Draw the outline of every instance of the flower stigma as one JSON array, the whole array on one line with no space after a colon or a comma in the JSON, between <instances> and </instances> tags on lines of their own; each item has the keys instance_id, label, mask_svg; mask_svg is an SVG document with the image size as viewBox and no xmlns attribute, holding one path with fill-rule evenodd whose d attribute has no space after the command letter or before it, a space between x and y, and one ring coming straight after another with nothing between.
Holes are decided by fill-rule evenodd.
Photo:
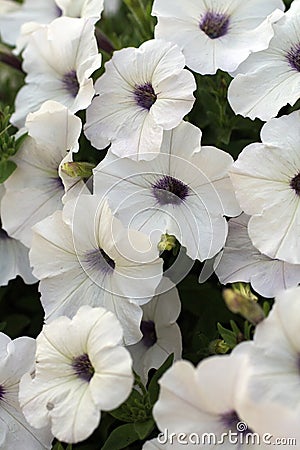
<instances>
[{"instance_id":1,"label":"flower stigma","mask_svg":"<svg viewBox=\"0 0 300 450\"><path fill-rule=\"evenodd\" d=\"M75 70L71 70L71 71L65 74L64 75L62 79L63 84L65 88L74 98L77 96L79 89L79 83L77 77L76 71Z\"/></svg>"},{"instance_id":2,"label":"flower stigma","mask_svg":"<svg viewBox=\"0 0 300 450\"><path fill-rule=\"evenodd\" d=\"M157 99L157 95L156 95L151 83L147 83L143 85L136 85L135 87L134 94L135 100L138 105L144 109L149 110L156 101Z\"/></svg>"},{"instance_id":3,"label":"flower stigma","mask_svg":"<svg viewBox=\"0 0 300 450\"><path fill-rule=\"evenodd\" d=\"M149 348L153 346L157 341L157 337L155 329L155 325L153 321L149 320L150 321L142 321L141 324L140 328L143 335L142 342L145 346Z\"/></svg>"},{"instance_id":4,"label":"flower stigma","mask_svg":"<svg viewBox=\"0 0 300 450\"><path fill-rule=\"evenodd\" d=\"M89 358L87 354L84 354L77 357L74 357L72 363L72 367L77 376L85 381L89 382L93 376L95 372L95 370L91 363Z\"/></svg>"},{"instance_id":5,"label":"flower stigma","mask_svg":"<svg viewBox=\"0 0 300 450\"><path fill-rule=\"evenodd\" d=\"M199 27L210 39L214 39L219 38L227 34L229 25L229 18L226 14L220 13L216 13L209 10L202 18Z\"/></svg>"},{"instance_id":6,"label":"flower stigma","mask_svg":"<svg viewBox=\"0 0 300 450\"><path fill-rule=\"evenodd\" d=\"M165 175L157 181L152 186L153 193L155 197L159 204L163 205L170 204L178 205L182 203L186 199L189 194L189 187L184 183L180 180L169 175Z\"/></svg>"}]
</instances>

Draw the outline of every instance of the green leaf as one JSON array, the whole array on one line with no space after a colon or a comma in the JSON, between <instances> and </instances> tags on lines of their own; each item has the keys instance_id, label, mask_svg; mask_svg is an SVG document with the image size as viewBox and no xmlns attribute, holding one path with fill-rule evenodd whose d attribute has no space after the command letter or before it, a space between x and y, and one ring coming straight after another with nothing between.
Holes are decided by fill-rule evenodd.
<instances>
[{"instance_id":1,"label":"green leaf","mask_svg":"<svg viewBox=\"0 0 300 450\"><path fill-rule=\"evenodd\" d=\"M108 412L113 417L121 421L128 422L135 422L140 421L142 422L149 417L149 412L145 411L145 404L144 397L135 389L133 389L129 397L121 406L116 409Z\"/></svg>"},{"instance_id":2,"label":"green leaf","mask_svg":"<svg viewBox=\"0 0 300 450\"><path fill-rule=\"evenodd\" d=\"M136 431L133 423L125 424L113 430L101 450L120 450L125 448L132 443L139 440L139 436Z\"/></svg>"},{"instance_id":3,"label":"green leaf","mask_svg":"<svg viewBox=\"0 0 300 450\"><path fill-rule=\"evenodd\" d=\"M25 133L19 137L15 142L15 153L17 152L25 140L28 136L28 133Z\"/></svg>"},{"instance_id":4,"label":"green leaf","mask_svg":"<svg viewBox=\"0 0 300 450\"><path fill-rule=\"evenodd\" d=\"M240 335L240 331L238 327L234 321L232 320L230 320L230 324L232 328L232 330L235 335L236 336Z\"/></svg>"},{"instance_id":5,"label":"green leaf","mask_svg":"<svg viewBox=\"0 0 300 450\"><path fill-rule=\"evenodd\" d=\"M152 405L154 405L157 400L159 394L159 390L160 388L158 382L162 375L172 366L174 359L174 354L171 354L165 361L162 365L156 372L152 378L149 384L148 390L150 399Z\"/></svg>"},{"instance_id":6,"label":"green leaf","mask_svg":"<svg viewBox=\"0 0 300 450\"><path fill-rule=\"evenodd\" d=\"M53 450L65 450L63 446L60 442L58 442L54 445Z\"/></svg>"},{"instance_id":7,"label":"green leaf","mask_svg":"<svg viewBox=\"0 0 300 450\"><path fill-rule=\"evenodd\" d=\"M143 0L123 0L124 4L126 5L130 12L133 20L133 24L138 28L141 34L141 37L144 37L146 39L151 39L153 36L154 21L150 14L147 14L146 5Z\"/></svg>"},{"instance_id":8,"label":"green leaf","mask_svg":"<svg viewBox=\"0 0 300 450\"><path fill-rule=\"evenodd\" d=\"M247 321L245 321L244 324L244 336L246 340L251 340L251 331L253 327L253 325Z\"/></svg>"},{"instance_id":9,"label":"green leaf","mask_svg":"<svg viewBox=\"0 0 300 450\"><path fill-rule=\"evenodd\" d=\"M221 293L220 288L211 282L206 282L202 284L199 284L197 275L190 274L177 286L180 295L183 312L187 311L195 316L199 317L199 324L197 327L198 331L204 334L211 340L215 338L217 322L225 323L235 316L229 311L224 302ZM191 330L191 324L189 324L189 329Z\"/></svg>"},{"instance_id":10,"label":"green leaf","mask_svg":"<svg viewBox=\"0 0 300 450\"><path fill-rule=\"evenodd\" d=\"M7 160L3 160L5 161L0 161L0 183L1 183L5 182L14 171L15 170L17 166L16 165L13 161Z\"/></svg>"},{"instance_id":11,"label":"green leaf","mask_svg":"<svg viewBox=\"0 0 300 450\"><path fill-rule=\"evenodd\" d=\"M57 442L53 448L53 450L72 450L73 446L72 448L72 444L68 444L66 448L60 443L62 442Z\"/></svg>"},{"instance_id":12,"label":"green leaf","mask_svg":"<svg viewBox=\"0 0 300 450\"><path fill-rule=\"evenodd\" d=\"M270 311L271 307L270 303L267 301L266 300L263 304L263 311L266 317L267 317Z\"/></svg>"},{"instance_id":13,"label":"green leaf","mask_svg":"<svg viewBox=\"0 0 300 450\"><path fill-rule=\"evenodd\" d=\"M229 330L225 328L219 323L217 325L219 333L227 345L232 349L237 345L237 340L236 336L234 332Z\"/></svg>"},{"instance_id":14,"label":"green leaf","mask_svg":"<svg viewBox=\"0 0 300 450\"><path fill-rule=\"evenodd\" d=\"M143 440L147 438L155 427L155 423L153 419L150 419L144 422L138 422L134 423L134 427L136 432L139 437L140 440Z\"/></svg>"}]
</instances>

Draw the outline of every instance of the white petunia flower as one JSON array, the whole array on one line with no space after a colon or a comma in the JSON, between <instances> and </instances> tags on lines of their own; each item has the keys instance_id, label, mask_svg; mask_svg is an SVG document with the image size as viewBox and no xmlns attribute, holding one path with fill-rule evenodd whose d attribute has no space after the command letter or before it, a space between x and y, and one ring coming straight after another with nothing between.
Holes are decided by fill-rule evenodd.
<instances>
[{"instance_id":1,"label":"white petunia flower","mask_svg":"<svg viewBox=\"0 0 300 450\"><path fill-rule=\"evenodd\" d=\"M173 448L171 442L177 445L184 442L186 448L193 448L197 445L206 448L209 444L216 448L228 450L233 448L258 450L265 447L246 439L247 434L254 432L246 427L245 416L241 416L239 409L240 397L239 386L244 368L245 355L233 355L214 356L204 360L195 368L189 361L177 361L162 377L159 382L160 386L160 392L158 400L153 409L153 415L161 432L158 438L158 444L169 443L166 448ZM231 442L228 433L235 433L235 443Z\"/></svg>"},{"instance_id":2,"label":"white petunia flower","mask_svg":"<svg viewBox=\"0 0 300 450\"><path fill-rule=\"evenodd\" d=\"M104 0L26 0L21 4L7 0L0 0L0 33L3 41L13 46L17 44L18 52L24 48L24 36L29 34L41 24L47 24L51 22L62 15L77 18L86 17L84 18L93 17L99 19L103 10L103 6Z\"/></svg>"},{"instance_id":3,"label":"white petunia flower","mask_svg":"<svg viewBox=\"0 0 300 450\"><path fill-rule=\"evenodd\" d=\"M300 344L299 336L300 318L300 288L298 287L283 292L278 295L272 310L267 318L256 327L254 338L254 343L244 343L237 347L237 353L248 355L243 375L243 382L240 388L240 407L242 412L247 415L247 420L250 427L254 427L259 433L269 433L275 437L296 439L298 445L300 438L299 420L300 414L300 387L299 366ZM292 446L286 448L297 448Z\"/></svg>"},{"instance_id":4,"label":"white petunia flower","mask_svg":"<svg viewBox=\"0 0 300 450\"><path fill-rule=\"evenodd\" d=\"M26 284L34 284L37 280L33 275L30 267L28 254L29 250L19 241L8 236L5 230L2 229L0 219L0 286L7 285L10 280L13 279L18 275L20 275ZM4 186L0 184L0 206L2 203L2 199L5 192Z\"/></svg>"},{"instance_id":5,"label":"white petunia flower","mask_svg":"<svg viewBox=\"0 0 300 450\"><path fill-rule=\"evenodd\" d=\"M58 6L62 11L62 15L70 17L79 18L83 17L86 18L91 17L95 17L99 19L103 10L104 4L104 0L55 0Z\"/></svg>"},{"instance_id":6,"label":"white petunia flower","mask_svg":"<svg viewBox=\"0 0 300 450\"><path fill-rule=\"evenodd\" d=\"M238 68L236 78L231 82L228 92L228 100L235 113L254 119L258 117L262 120L267 121L273 117L275 117L280 109L287 104L294 105L300 97L300 36L298 31L299 27L300 2L293 1L290 9L286 13L274 26L274 36L270 43L268 49L252 55Z\"/></svg>"},{"instance_id":7,"label":"white petunia flower","mask_svg":"<svg viewBox=\"0 0 300 450\"><path fill-rule=\"evenodd\" d=\"M78 200L67 202L62 213L58 211L35 226L30 259L34 269L34 274L41 280L40 285L41 299L48 321L61 315L73 316L81 305L102 306L114 312L123 326L126 344L133 344L141 339L140 324L142 316L142 311L139 305L144 304L152 298L162 277L162 260L158 256L158 249L151 246L149 238L140 232L124 228L118 219L114 219L106 202L101 202L97 196L81 195Z\"/></svg>"},{"instance_id":8,"label":"white petunia flower","mask_svg":"<svg viewBox=\"0 0 300 450\"><path fill-rule=\"evenodd\" d=\"M221 258L216 264L215 271L221 283L224 284L238 282L249 282L257 293L265 297L274 297L282 290L297 286L300 282L300 264L292 264L276 259L272 259L262 254L253 246L248 234L247 226L248 226L249 217L244 214L237 218L229 220L229 232L225 246Z\"/></svg>"},{"instance_id":9,"label":"white petunia flower","mask_svg":"<svg viewBox=\"0 0 300 450\"><path fill-rule=\"evenodd\" d=\"M143 382L147 382L149 369L153 368L158 369L164 362L170 354L174 353L174 360L180 359L182 350L182 343L180 329L176 322L180 313L181 305L177 289L167 278L164 277L157 290L162 293L158 294L149 302L142 306L143 314L140 328L143 335L142 340L135 345L127 347L131 354L133 359L133 369L141 378Z\"/></svg>"},{"instance_id":10,"label":"white petunia flower","mask_svg":"<svg viewBox=\"0 0 300 450\"><path fill-rule=\"evenodd\" d=\"M94 171L95 191L101 197L107 197L112 208L125 223L152 236L153 240L158 243L162 234L167 233L176 237L182 245L187 248L187 255L193 259L205 260L214 256L224 245L227 234L227 223L224 215L237 216L240 212L228 174L233 161L230 155L214 147L201 147L201 130L186 122L182 122L178 127L169 132L165 131L160 154L151 161L136 162L129 159L119 158L110 152Z\"/></svg>"},{"instance_id":11,"label":"white petunia flower","mask_svg":"<svg viewBox=\"0 0 300 450\"><path fill-rule=\"evenodd\" d=\"M81 131L81 120L75 116L64 106L56 102L48 101L36 112L28 115L26 125L29 135L24 141L16 155L12 158L17 165L17 168L5 183L6 191L1 207L3 226L10 235L18 239L26 246L30 247L32 235L31 227L63 206L62 201L66 189L69 195L72 190L84 189L84 183L77 178L73 179L64 175L64 185L59 174L61 161L72 160L72 152L78 151L78 141Z\"/></svg>"},{"instance_id":12,"label":"white petunia flower","mask_svg":"<svg viewBox=\"0 0 300 450\"><path fill-rule=\"evenodd\" d=\"M300 112L296 111L290 115L271 120L262 128L261 135L262 143L251 144L244 149L230 171L230 176L240 205L246 214L251 215L248 226L248 232L254 246L264 254L274 259L279 259L294 264L300 264L300 155L299 151L300 139Z\"/></svg>"},{"instance_id":13,"label":"white petunia flower","mask_svg":"<svg viewBox=\"0 0 300 450\"><path fill-rule=\"evenodd\" d=\"M185 63L184 57L177 46L160 40L151 40L144 43L138 48L126 48L115 52L111 60L105 65L107 71L96 81L95 88L98 95L87 110L87 122L85 126L85 134L96 148L103 148L107 145L108 141L112 141L111 150L120 157L128 156L134 160L154 158L160 150L163 136L163 130L170 130L177 126L185 115L191 110L194 102L193 92L196 88L194 77L190 72L184 69Z\"/></svg>"},{"instance_id":14,"label":"white petunia flower","mask_svg":"<svg viewBox=\"0 0 300 450\"><path fill-rule=\"evenodd\" d=\"M19 4L12 0L0 0L0 15L6 14L11 12L16 11L21 7L20 4ZM0 32L2 32L1 27L1 19L0 22Z\"/></svg>"},{"instance_id":15,"label":"white petunia flower","mask_svg":"<svg viewBox=\"0 0 300 450\"><path fill-rule=\"evenodd\" d=\"M97 19L79 19L62 17L55 20L48 26L40 26L29 38L29 42L23 54L23 69L28 74L25 80L26 84L18 93L15 105L15 112L11 118L11 122L19 128L23 126L28 113L35 111L47 100L56 100L69 108L72 113L88 107L94 94L93 81L90 75L101 66L101 56L98 52L97 44L94 34L94 24Z\"/></svg>"},{"instance_id":16,"label":"white petunia flower","mask_svg":"<svg viewBox=\"0 0 300 450\"><path fill-rule=\"evenodd\" d=\"M187 66L196 72L203 74L214 74L219 69L229 72L234 71L251 53L267 48L270 40L274 34L271 24L283 14L280 10L284 10L284 3L280 0L193 0L154 0L152 15L157 16L158 22L155 28L155 37L174 42L181 48L185 56Z\"/></svg>"},{"instance_id":17,"label":"white petunia flower","mask_svg":"<svg viewBox=\"0 0 300 450\"><path fill-rule=\"evenodd\" d=\"M21 410L18 399L19 387L19 383L22 376L33 368L34 362L34 357L36 345L34 339L23 337L18 338L12 341L9 337L0 332L0 448L4 450L45 450L53 448L51 444L53 437L50 432L49 427L45 427L41 430L37 430L31 427L27 422Z\"/></svg>"},{"instance_id":18,"label":"white petunia flower","mask_svg":"<svg viewBox=\"0 0 300 450\"><path fill-rule=\"evenodd\" d=\"M0 17L0 34L3 41L13 46L15 45L20 34L22 25L29 22L48 24L49 23L61 15L61 11L54 0L25 0L22 4L14 2L8 2L4 1L4 3L14 4L15 7L3 12Z\"/></svg>"},{"instance_id":19,"label":"white petunia flower","mask_svg":"<svg viewBox=\"0 0 300 450\"><path fill-rule=\"evenodd\" d=\"M55 0L55 7L57 12L55 18L59 16L64 16L76 18L88 18L92 17L96 19L99 19L103 10L103 0ZM28 43L29 40L32 33L36 31L41 27L41 23L47 24L49 20L40 21L34 22L30 21L23 24L18 38L16 42L16 47L13 53L19 54L22 52ZM50 0L50 4L54 2L54 0ZM54 19L53 17L51 21Z\"/></svg>"},{"instance_id":20,"label":"white petunia flower","mask_svg":"<svg viewBox=\"0 0 300 450\"><path fill-rule=\"evenodd\" d=\"M70 443L75 443L86 439L97 427L100 420L101 410L111 410L119 406L130 394L133 383L133 376L131 368L131 358L129 352L121 346L122 334L121 326L113 314L102 308L92 308L88 306L82 306L72 320L63 316L45 326L37 339L37 346L35 371L33 375L27 374L22 378L20 385L20 403L25 416L29 423L37 429L51 424L51 431L57 439Z\"/></svg>"}]
</instances>

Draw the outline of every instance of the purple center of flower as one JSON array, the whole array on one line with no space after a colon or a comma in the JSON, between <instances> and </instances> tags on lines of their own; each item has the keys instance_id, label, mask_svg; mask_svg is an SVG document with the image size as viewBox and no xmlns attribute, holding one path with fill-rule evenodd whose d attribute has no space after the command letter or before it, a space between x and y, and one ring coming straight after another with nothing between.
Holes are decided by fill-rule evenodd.
<instances>
[{"instance_id":1,"label":"purple center of flower","mask_svg":"<svg viewBox=\"0 0 300 450\"><path fill-rule=\"evenodd\" d=\"M300 43L297 44L292 46L288 53L287 53L286 57L291 67L299 72L300 72Z\"/></svg>"},{"instance_id":2,"label":"purple center of flower","mask_svg":"<svg viewBox=\"0 0 300 450\"><path fill-rule=\"evenodd\" d=\"M290 182L290 186L295 192L299 197L300 195L300 173L298 173L298 174L294 176L292 180Z\"/></svg>"},{"instance_id":3,"label":"purple center of flower","mask_svg":"<svg viewBox=\"0 0 300 450\"><path fill-rule=\"evenodd\" d=\"M138 105L144 109L150 110L150 109L157 99L157 95L156 95L151 83L147 83L143 85L136 85L135 87L134 94L135 100Z\"/></svg>"},{"instance_id":4,"label":"purple center of flower","mask_svg":"<svg viewBox=\"0 0 300 450\"><path fill-rule=\"evenodd\" d=\"M0 399L1 401L4 397L5 393L5 389L1 384L0 387Z\"/></svg>"},{"instance_id":5,"label":"purple center of flower","mask_svg":"<svg viewBox=\"0 0 300 450\"><path fill-rule=\"evenodd\" d=\"M64 191L64 185L62 179L58 176L54 177L49 178L49 181L53 190L56 189L63 189ZM57 171L59 171L59 167L58 166Z\"/></svg>"},{"instance_id":6,"label":"purple center of flower","mask_svg":"<svg viewBox=\"0 0 300 450\"><path fill-rule=\"evenodd\" d=\"M106 252L102 249L100 248L87 253L84 260L88 265L90 269L95 270L99 270L104 273L107 273L112 272L115 268L115 261L109 257Z\"/></svg>"},{"instance_id":7,"label":"purple center of flower","mask_svg":"<svg viewBox=\"0 0 300 450\"><path fill-rule=\"evenodd\" d=\"M245 422L241 421L241 420L237 413L234 410L229 412L222 415L221 418L221 422L225 428L226 430L230 430L237 433L245 435L253 433L252 432L252 430L248 428Z\"/></svg>"},{"instance_id":8,"label":"purple center of flower","mask_svg":"<svg viewBox=\"0 0 300 450\"><path fill-rule=\"evenodd\" d=\"M143 335L142 342L145 346L149 348L153 346L157 341L157 337L155 329L155 325L153 321L142 321L140 327L140 329Z\"/></svg>"},{"instance_id":9,"label":"purple center of flower","mask_svg":"<svg viewBox=\"0 0 300 450\"><path fill-rule=\"evenodd\" d=\"M72 367L77 376L85 381L89 382L93 376L95 372L94 368L93 367L87 354L84 354L74 358L72 362Z\"/></svg>"},{"instance_id":10,"label":"purple center of flower","mask_svg":"<svg viewBox=\"0 0 300 450\"><path fill-rule=\"evenodd\" d=\"M66 90L75 98L79 90L79 83L77 77L76 71L75 70L71 70L71 71L65 74L62 79L63 84Z\"/></svg>"},{"instance_id":11,"label":"purple center of flower","mask_svg":"<svg viewBox=\"0 0 300 450\"><path fill-rule=\"evenodd\" d=\"M156 199L160 205L164 205L169 204L179 205L183 201L186 199L189 194L189 187L181 181L169 175L165 175L154 184L152 186L153 193Z\"/></svg>"},{"instance_id":12,"label":"purple center of flower","mask_svg":"<svg viewBox=\"0 0 300 450\"><path fill-rule=\"evenodd\" d=\"M62 15L62 11L61 8L59 8L56 4L55 6L56 16L59 17L63 16Z\"/></svg>"},{"instance_id":13,"label":"purple center of flower","mask_svg":"<svg viewBox=\"0 0 300 450\"><path fill-rule=\"evenodd\" d=\"M1 220L0 222L0 239L9 239L9 237L7 233L4 229L1 228Z\"/></svg>"},{"instance_id":14,"label":"purple center of flower","mask_svg":"<svg viewBox=\"0 0 300 450\"><path fill-rule=\"evenodd\" d=\"M214 39L221 37L227 34L229 25L229 18L226 14L211 12L213 11L208 11L202 18L199 25L200 28L209 38Z\"/></svg>"},{"instance_id":15,"label":"purple center of flower","mask_svg":"<svg viewBox=\"0 0 300 450\"><path fill-rule=\"evenodd\" d=\"M105 253L103 249L100 249L101 256L102 256L105 261L109 266L113 271L115 268L115 264L114 260L113 260Z\"/></svg>"}]
</instances>

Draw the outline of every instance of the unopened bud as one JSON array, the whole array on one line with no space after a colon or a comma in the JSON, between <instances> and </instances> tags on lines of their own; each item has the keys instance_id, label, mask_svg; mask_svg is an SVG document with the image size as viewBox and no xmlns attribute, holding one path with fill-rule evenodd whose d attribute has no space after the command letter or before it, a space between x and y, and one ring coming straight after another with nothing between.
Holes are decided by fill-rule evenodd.
<instances>
[{"instance_id":1,"label":"unopened bud","mask_svg":"<svg viewBox=\"0 0 300 450\"><path fill-rule=\"evenodd\" d=\"M230 349L230 348L226 343L224 340L220 339L215 339L217 340L213 340L209 345L209 353L212 354L226 354Z\"/></svg>"},{"instance_id":2,"label":"unopened bud","mask_svg":"<svg viewBox=\"0 0 300 450\"><path fill-rule=\"evenodd\" d=\"M256 325L264 319L265 315L262 308L257 302L257 298L251 291L249 286L242 283L238 283L234 285L232 289L223 289L223 297L228 308L231 312L240 314L252 324Z\"/></svg>"},{"instance_id":3,"label":"unopened bud","mask_svg":"<svg viewBox=\"0 0 300 450\"><path fill-rule=\"evenodd\" d=\"M76 177L85 178L90 178L92 175L92 170L93 170L95 166L93 164L85 162L69 162L65 163L61 166L61 170L69 176L73 178L78 178Z\"/></svg>"},{"instance_id":4,"label":"unopened bud","mask_svg":"<svg viewBox=\"0 0 300 450\"><path fill-rule=\"evenodd\" d=\"M175 236L166 234L163 234L159 243L158 244L158 250L161 252L166 251L170 251L176 248L177 244L177 242Z\"/></svg>"},{"instance_id":5,"label":"unopened bud","mask_svg":"<svg viewBox=\"0 0 300 450\"><path fill-rule=\"evenodd\" d=\"M232 286L233 291L237 293L242 295L242 296L251 300L257 301L258 299L258 297L252 293L251 289L249 284L240 282L236 283L233 283Z\"/></svg>"}]
</instances>

